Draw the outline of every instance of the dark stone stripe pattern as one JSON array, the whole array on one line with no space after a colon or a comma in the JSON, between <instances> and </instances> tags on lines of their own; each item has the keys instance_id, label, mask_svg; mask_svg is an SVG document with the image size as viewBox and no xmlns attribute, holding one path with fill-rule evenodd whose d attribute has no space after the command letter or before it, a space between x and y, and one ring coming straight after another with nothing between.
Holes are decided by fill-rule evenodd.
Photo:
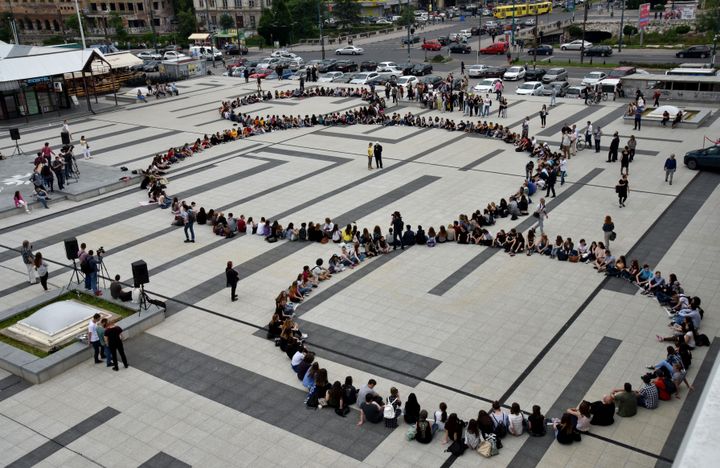
<instances>
[{"instance_id":1,"label":"dark stone stripe pattern","mask_svg":"<svg viewBox=\"0 0 720 468\"><path fill-rule=\"evenodd\" d=\"M31 384L19 377L15 375L10 375L0 380L0 402L15 395L28 388L32 386Z\"/></svg>"},{"instance_id":2,"label":"dark stone stripe pattern","mask_svg":"<svg viewBox=\"0 0 720 468\"><path fill-rule=\"evenodd\" d=\"M491 152L468 164L458 169L461 171L467 171L472 169L479 165L480 165L498 155L504 152L506 150L500 149Z\"/></svg>"},{"instance_id":3,"label":"dark stone stripe pattern","mask_svg":"<svg viewBox=\"0 0 720 468\"><path fill-rule=\"evenodd\" d=\"M192 466L173 457L164 452L160 452L155 455L139 466L139 468L190 468Z\"/></svg>"},{"instance_id":4,"label":"dark stone stripe pattern","mask_svg":"<svg viewBox=\"0 0 720 468\"><path fill-rule=\"evenodd\" d=\"M252 417L358 460L362 461L392 432L383 425L366 424L361 428L356 427L357 413L353 412L345 418L339 417L331 410L308 411L303 403L306 391L282 383L155 336L143 334L132 340L130 345L136 358L134 366L139 370ZM288 362L288 379L295 378Z\"/></svg>"},{"instance_id":5,"label":"dark stone stripe pattern","mask_svg":"<svg viewBox=\"0 0 720 468\"><path fill-rule=\"evenodd\" d=\"M9 468L29 468L41 462L69 444L82 437L111 419L121 413L112 407L106 407L98 412L45 443L13 462L6 466Z\"/></svg>"}]
</instances>

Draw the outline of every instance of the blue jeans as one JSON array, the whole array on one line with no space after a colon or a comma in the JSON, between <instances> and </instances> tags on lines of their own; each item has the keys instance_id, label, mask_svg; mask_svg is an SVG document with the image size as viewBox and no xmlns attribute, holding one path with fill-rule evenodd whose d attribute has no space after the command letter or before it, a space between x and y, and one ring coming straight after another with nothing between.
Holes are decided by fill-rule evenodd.
<instances>
[{"instance_id":1,"label":"blue jeans","mask_svg":"<svg viewBox=\"0 0 720 468\"><path fill-rule=\"evenodd\" d=\"M184 231L186 238L186 239L195 241L195 236L193 227L194 223L193 222L189 222L184 225ZM191 236L191 237L188 236L188 232L190 232Z\"/></svg>"},{"instance_id":2,"label":"blue jeans","mask_svg":"<svg viewBox=\"0 0 720 468\"><path fill-rule=\"evenodd\" d=\"M98 273L99 272L95 271L90 273L90 279L91 287L90 289L94 291L98 290L97 284L98 286Z\"/></svg>"},{"instance_id":3,"label":"blue jeans","mask_svg":"<svg viewBox=\"0 0 720 468\"><path fill-rule=\"evenodd\" d=\"M96 362L100 362L99 355L100 357L101 351L102 349L104 353L104 348L101 344L100 340L96 340L98 341L92 341L91 344L93 348L93 353L94 361ZM107 353L106 356L108 355Z\"/></svg>"},{"instance_id":4,"label":"blue jeans","mask_svg":"<svg viewBox=\"0 0 720 468\"><path fill-rule=\"evenodd\" d=\"M105 344L102 345L104 346L102 346L106 361L106 364L109 368L112 364L112 362L111 353L109 347Z\"/></svg>"},{"instance_id":5,"label":"blue jeans","mask_svg":"<svg viewBox=\"0 0 720 468\"><path fill-rule=\"evenodd\" d=\"M84 285L86 290L90 290L92 286L91 277L91 273L86 273L84 279Z\"/></svg>"}]
</instances>

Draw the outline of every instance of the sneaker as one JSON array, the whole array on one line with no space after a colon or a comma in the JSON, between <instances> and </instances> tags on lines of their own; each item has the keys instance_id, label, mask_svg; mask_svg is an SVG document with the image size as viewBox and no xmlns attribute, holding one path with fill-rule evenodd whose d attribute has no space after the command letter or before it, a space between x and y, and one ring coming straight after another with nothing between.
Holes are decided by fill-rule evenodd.
<instances>
[{"instance_id":1,"label":"sneaker","mask_svg":"<svg viewBox=\"0 0 720 468\"><path fill-rule=\"evenodd\" d=\"M654 370L655 368L655 366L647 366L646 369L650 370Z\"/></svg>"},{"instance_id":2,"label":"sneaker","mask_svg":"<svg viewBox=\"0 0 720 468\"><path fill-rule=\"evenodd\" d=\"M183 242L185 243L189 243L192 242L188 239L187 239Z\"/></svg>"}]
</instances>

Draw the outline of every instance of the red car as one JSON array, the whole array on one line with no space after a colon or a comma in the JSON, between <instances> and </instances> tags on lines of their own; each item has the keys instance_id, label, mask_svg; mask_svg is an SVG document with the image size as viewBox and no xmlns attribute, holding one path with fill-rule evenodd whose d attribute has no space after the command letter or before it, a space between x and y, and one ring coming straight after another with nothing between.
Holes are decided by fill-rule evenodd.
<instances>
[{"instance_id":1,"label":"red car","mask_svg":"<svg viewBox=\"0 0 720 468\"><path fill-rule=\"evenodd\" d=\"M504 42L496 42L487 47L481 49L480 52L482 54L493 54L500 55L506 52L508 48L508 44Z\"/></svg>"},{"instance_id":2,"label":"red car","mask_svg":"<svg viewBox=\"0 0 720 468\"><path fill-rule=\"evenodd\" d=\"M250 79L255 79L259 78L263 79L274 72L274 70L270 69L259 69L249 76Z\"/></svg>"},{"instance_id":3,"label":"red car","mask_svg":"<svg viewBox=\"0 0 720 468\"><path fill-rule=\"evenodd\" d=\"M422 44L421 47L423 50L440 51L442 47L442 46L439 41L434 40L430 40L432 41L427 41Z\"/></svg>"}]
</instances>

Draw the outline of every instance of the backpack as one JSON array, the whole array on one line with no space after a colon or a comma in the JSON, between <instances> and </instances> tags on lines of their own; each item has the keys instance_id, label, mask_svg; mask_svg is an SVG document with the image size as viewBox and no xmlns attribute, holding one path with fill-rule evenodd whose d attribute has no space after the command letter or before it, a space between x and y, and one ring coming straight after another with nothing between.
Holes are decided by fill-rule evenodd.
<instances>
[{"instance_id":1,"label":"backpack","mask_svg":"<svg viewBox=\"0 0 720 468\"><path fill-rule=\"evenodd\" d=\"M664 381L666 391L670 394L673 394L677 392L677 388L673 381L669 378L666 377L663 379Z\"/></svg>"},{"instance_id":2,"label":"backpack","mask_svg":"<svg viewBox=\"0 0 720 468\"><path fill-rule=\"evenodd\" d=\"M413 424L408 430L406 434L406 439L409 441L414 440L416 436L416 428Z\"/></svg>"},{"instance_id":3,"label":"backpack","mask_svg":"<svg viewBox=\"0 0 720 468\"><path fill-rule=\"evenodd\" d=\"M388 401L385 405L383 409L383 415L385 419L394 419L396 416L396 412L395 408L389 398ZM394 400L395 401L398 399Z\"/></svg>"},{"instance_id":4,"label":"backpack","mask_svg":"<svg viewBox=\"0 0 720 468\"><path fill-rule=\"evenodd\" d=\"M507 415L503 414L502 420L498 422L494 414L491 416L493 420L496 424L495 431L495 435L500 439L504 438L507 434L507 427L505 422Z\"/></svg>"},{"instance_id":5,"label":"backpack","mask_svg":"<svg viewBox=\"0 0 720 468\"><path fill-rule=\"evenodd\" d=\"M495 456L499 454L499 452L496 441L496 438L494 434L489 435L485 436L485 440L481 442L476 451L482 456L488 458Z\"/></svg>"},{"instance_id":6,"label":"backpack","mask_svg":"<svg viewBox=\"0 0 720 468\"><path fill-rule=\"evenodd\" d=\"M695 338L696 346L708 346L710 345L710 341L707 335L703 334L698 334Z\"/></svg>"},{"instance_id":7,"label":"backpack","mask_svg":"<svg viewBox=\"0 0 720 468\"><path fill-rule=\"evenodd\" d=\"M90 274L92 271L92 269L87 256L84 261L80 263L80 269L82 273L86 274Z\"/></svg>"}]
</instances>

